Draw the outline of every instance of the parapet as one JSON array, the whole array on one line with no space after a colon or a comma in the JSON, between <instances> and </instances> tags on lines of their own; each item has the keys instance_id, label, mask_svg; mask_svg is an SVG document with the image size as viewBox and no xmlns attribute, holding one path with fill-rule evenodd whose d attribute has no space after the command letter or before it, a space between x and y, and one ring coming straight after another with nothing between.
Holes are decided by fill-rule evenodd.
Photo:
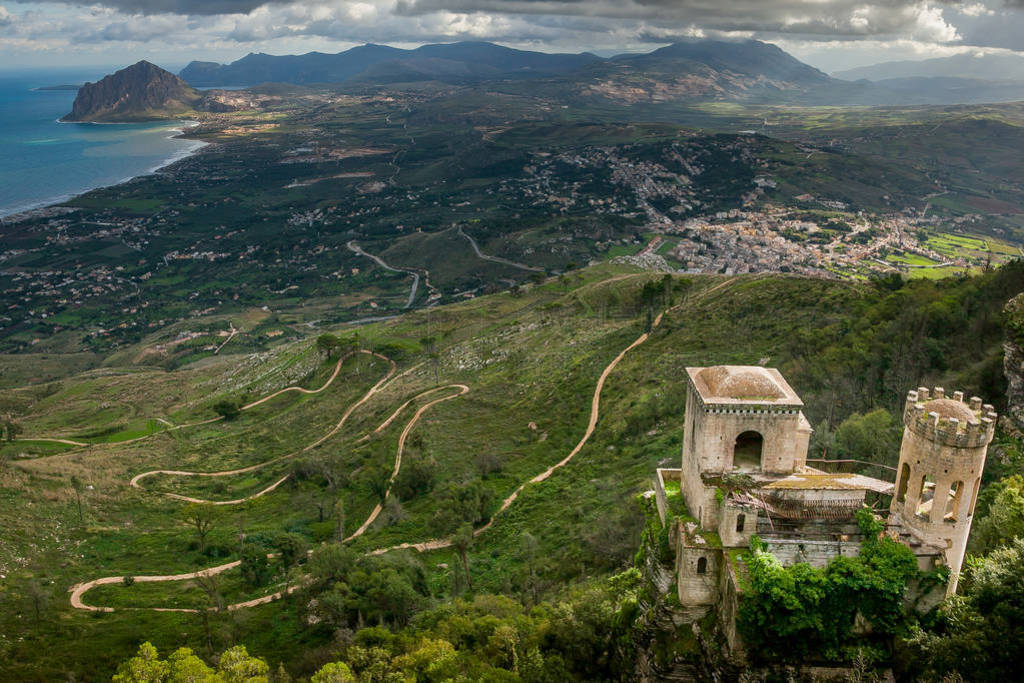
<instances>
[{"instance_id":1,"label":"parapet","mask_svg":"<svg viewBox=\"0 0 1024 683\"><path fill-rule=\"evenodd\" d=\"M997 416L992 405L982 403L982 398L972 397L965 403L963 392L957 391L948 398L942 386L931 389L921 387L908 392L904 415L904 421L907 428L926 439L959 448L973 448L987 445L992 440Z\"/></svg>"}]
</instances>

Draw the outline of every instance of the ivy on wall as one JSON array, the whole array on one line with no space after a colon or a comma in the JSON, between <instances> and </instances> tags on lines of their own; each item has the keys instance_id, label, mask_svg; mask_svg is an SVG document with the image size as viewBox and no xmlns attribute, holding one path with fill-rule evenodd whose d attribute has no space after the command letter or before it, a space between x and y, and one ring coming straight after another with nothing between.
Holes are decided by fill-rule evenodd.
<instances>
[{"instance_id":1,"label":"ivy on wall","mask_svg":"<svg viewBox=\"0 0 1024 683\"><path fill-rule=\"evenodd\" d=\"M857 557L835 557L824 568L815 568L804 562L785 567L755 538L746 561L749 578L740 604L738 626L753 656L769 659L816 659L833 660L850 659L862 643L855 642L854 629L858 613L875 636L892 636L907 624L901 601L909 581L919 576L915 557L908 547L881 534L884 525L865 507L856 514L864 539Z\"/></svg>"}]
</instances>

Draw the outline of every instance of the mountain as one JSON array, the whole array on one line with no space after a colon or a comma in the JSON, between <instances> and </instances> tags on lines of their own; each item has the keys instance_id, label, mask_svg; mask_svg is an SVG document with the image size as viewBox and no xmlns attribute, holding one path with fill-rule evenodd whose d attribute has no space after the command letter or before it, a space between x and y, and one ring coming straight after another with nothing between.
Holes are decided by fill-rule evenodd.
<instances>
[{"instance_id":1,"label":"mountain","mask_svg":"<svg viewBox=\"0 0 1024 683\"><path fill-rule=\"evenodd\" d=\"M673 44L644 55L622 55L612 59L616 61L646 66L672 64L684 65L688 63L700 64L722 73L731 73L764 80L804 85L816 85L827 84L832 80L827 74L795 58L776 46L756 40L731 41L698 39L692 39Z\"/></svg>"},{"instance_id":2,"label":"mountain","mask_svg":"<svg viewBox=\"0 0 1024 683\"><path fill-rule=\"evenodd\" d=\"M802 101L811 96L829 99L845 97L851 85L834 79L819 70L798 60L774 45L755 40L730 41L722 40L694 39L676 43L645 54L619 55L578 73L578 90L582 95L629 103L720 100L775 101Z\"/></svg>"},{"instance_id":3,"label":"mountain","mask_svg":"<svg viewBox=\"0 0 1024 683\"><path fill-rule=\"evenodd\" d=\"M302 55L275 56L264 54L250 54L228 65L194 61L179 73L181 78L194 86L246 86L265 82L314 83L335 83L356 80L363 82L387 82L435 80L456 83L476 82L489 79L534 78L563 74L602 60L591 54L552 54L519 50L484 42L459 42L461 43L427 45L411 50L368 44L335 54L313 52Z\"/></svg>"},{"instance_id":4,"label":"mountain","mask_svg":"<svg viewBox=\"0 0 1024 683\"><path fill-rule=\"evenodd\" d=\"M833 77L851 81L863 79L874 81L901 78L925 78L936 77L970 79L980 79L990 81L1024 81L1024 56L988 54L981 55L969 54L961 54L949 57L919 60L893 61L836 72Z\"/></svg>"},{"instance_id":5,"label":"mountain","mask_svg":"<svg viewBox=\"0 0 1024 683\"><path fill-rule=\"evenodd\" d=\"M140 121L175 117L195 109L204 98L200 93L177 76L147 61L140 62L107 76L95 83L86 83L79 90L70 113L62 117L62 121Z\"/></svg>"}]
</instances>

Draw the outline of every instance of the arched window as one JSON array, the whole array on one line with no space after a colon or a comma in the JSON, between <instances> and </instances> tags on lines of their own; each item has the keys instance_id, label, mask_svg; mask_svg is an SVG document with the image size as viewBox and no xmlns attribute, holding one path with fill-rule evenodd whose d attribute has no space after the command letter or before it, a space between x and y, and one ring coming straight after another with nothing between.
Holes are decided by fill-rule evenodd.
<instances>
[{"instance_id":1,"label":"arched window","mask_svg":"<svg viewBox=\"0 0 1024 683\"><path fill-rule=\"evenodd\" d=\"M958 521L959 510L964 488L964 481L955 481L950 487L948 492L944 514L944 521L954 523Z\"/></svg>"},{"instance_id":2,"label":"arched window","mask_svg":"<svg viewBox=\"0 0 1024 683\"><path fill-rule=\"evenodd\" d=\"M701 575L706 574L707 570L707 561L706 557L700 557L697 562L696 570L697 574Z\"/></svg>"},{"instance_id":3,"label":"arched window","mask_svg":"<svg viewBox=\"0 0 1024 683\"><path fill-rule=\"evenodd\" d=\"M747 471L760 469L764 442L762 435L755 431L748 431L740 434L736 439L733 456L733 467Z\"/></svg>"},{"instance_id":4,"label":"arched window","mask_svg":"<svg viewBox=\"0 0 1024 683\"><path fill-rule=\"evenodd\" d=\"M737 516L736 521L736 532L743 532L745 524L745 514L742 513Z\"/></svg>"},{"instance_id":5,"label":"arched window","mask_svg":"<svg viewBox=\"0 0 1024 683\"><path fill-rule=\"evenodd\" d=\"M931 512L934 501L935 491L935 481L927 474L922 476L919 491L917 497L917 506L916 513L920 518L929 519L931 516Z\"/></svg>"},{"instance_id":6,"label":"arched window","mask_svg":"<svg viewBox=\"0 0 1024 683\"><path fill-rule=\"evenodd\" d=\"M973 515L975 508L978 496L981 481L980 477L975 482L971 505L968 514L969 516Z\"/></svg>"},{"instance_id":7,"label":"arched window","mask_svg":"<svg viewBox=\"0 0 1024 683\"><path fill-rule=\"evenodd\" d=\"M898 490L897 501L901 503L905 502L908 487L910 478L910 468L909 463L904 463L901 470L897 492Z\"/></svg>"}]
</instances>

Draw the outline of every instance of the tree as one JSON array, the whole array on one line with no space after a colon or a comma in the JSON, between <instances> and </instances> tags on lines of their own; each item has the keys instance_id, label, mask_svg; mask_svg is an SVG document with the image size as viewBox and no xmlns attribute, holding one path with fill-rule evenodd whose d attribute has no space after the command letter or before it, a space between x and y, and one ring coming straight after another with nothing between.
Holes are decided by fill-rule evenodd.
<instances>
[{"instance_id":1,"label":"tree","mask_svg":"<svg viewBox=\"0 0 1024 683\"><path fill-rule=\"evenodd\" d=\"M480 479L464 484L450 484L437 495L438 508L430 522L434 533L446 535L454 532L464 521L473 526L489 518L493 502L493 494Z\"/></svg>"},{"instance_id":2,"label":"tree","mask_svg":"<svg viewBox=\"0 0 1024 683\"><path fill-rule=\"evenodd\" d=\"M452 545L459 557L463 567L468 590L472 591L472 583L469 570L468 551L472 545L474 538L472 526L468 523L463 523L455 533L452 538Z\"/></svg>"},{"instance_id":3,"label":"tree","mask_svg":"<svg viewBox=\"0 0 1024 683\"><path fill-rule=\"evenodd\" d=\"M325 333L318 336L316 340L316 345L318 350L326 355L324 356L329 360L340 346L342 341L335 335L329 333Z\"/></svg>"},{"instance_id":4,"label":"tree","mask_svg":"<svg viewBox=\"0 0 1024 683\"><path fill-rule=\"evenodd\" d=\"M333 511L335 522L335 531L334 540L339 543L345 540L345 528L346 518L343 500L340 497L335 500Z\"/></svg>"},{"instance_id":5,"label":"tree","mask_svg":"<svg viewBox=\"0 0 1024 683\"><path fill-rule=\"evenodd\" d=\"M259 587L264 585L269 581L271 574L266 550L261 544L249 542L244 544L239 554L240 566L240 572L246 584L252 587Z\"/></svg>"},{"instance_id":6,"label":"tree","mask_svg":"<svg viewBox=\"0 0 1024 683\"><path fill-rule=\"evenodd\" d=\"M984 554L995 550L999 547L1008 544L1014 539L1024 537L1024 477L1013 475L993 484L988 487L985 505L981 504L980 495L977 513L979 517L971 537L971 551Z\"/></svg>"},{"instance_id":7,"label":"tree","mask_svg":"<svg viewBox=\"0 0 1024 683\"><path fill-rule=\"evenodd\" d=\"M297 565L305 558L308 546L306 538L299 534L292 532L285 532L275 537L274 542L274 546L279 554L279 560L282 568L286 571Z\"/></svg>"},{"instance_id":8,"label":"tree","mask_svg":"<svg viewBox=\"0 0 1024 683\"><path fill-rule=\"evenodd\" d=\"M522 562L522 571L521 584L524 592L531 599L528 601L524 599L524 603L537 605L540 600L540 595L543 585L540 574L547 567L541 554L540 542L530 532L522 532L520 539L520 551L519 556Z\"/></svg>"},{"instance_id":9,"label":"tree","mask_svg":"<svg viewBox=\"0 0 1024 683\"><path fill-rule=\"evenodd\" d=\"M190 503L184 510L184 516L187 522L194 528L199 546L199 553L205 554L207 546L207 539L210 532L219 516L215 506L207 503Z\"/></svg>"},{"instance_id":10,"label":"tree","mask_svg":"<svg viewBox=\"0 0 1024 683\"><path fill-rule=\"evenodd\" d=\"M223 652L218 659L216 670L209 666L188 648L179 648L165 660L161 660L155 647L148 641L140 646L137 655L120 664L113 678L113 683L267 683L269 667L263 659L249 655L244 646L237 646Z\"/></svg>"},{"instance_id":11,"label":"tree","mask_svg":"<svg viewBox=\"0 0 1024 683\"><path fill-rule=\"evenodd\" d=\"M346 580L355 567L357 557L351 549L339 544L329 544L318 549L310 556L309 567L310 571L315 580L324 583L334 583Z\"/></svg>"},{"instance_id":12,"label":"tree","mask_svg":"<svg viewBox=\"0 0 1024 683\"><path fill-rule=\"evenodd\" d=\"M13 442L22 431L22 426L9 417L8 416L4 423L6 434L6 440L9 442Z\"/></svg>"},{"instance_id":13,"label":"tree","mask_svg":"<svg viewBox=\"0 0 1024 683\"><path fill-rule=\"evenodd\" d=\"M50 593L36 580L31 580L27 585L27 589L26 593L34 615L35 621L38 625L41 621L43 612L45 611L49 603Z\"/></svg>"},{"instance_id":14,"label":"tree","mask_svg":"<svg viewBox=\"0 0 1024 683\"><path fill-rule=\"evenodd\" d=\"M268 680L266 675L269 671L269 666L263 659L251 656L242 644L229 649L221 654L217 666L218 672L222 674L225 683L255 683Z\"/></svg>"},{"instance_id":15,"label":"tree","mask_svg":"<svg viewBox=\"0 0 1024 683\"><path fill-rule=\"evenodd\" d=\"M169 668L167 663L159 659L158 652L151 643L145 642L139 648L137 655L120 664L112 679L112 683L161 683L166 680Z\"/></svg>"},{"instance_id":16,"label":"tree","mask_svg":"<svg viewBox=\"0 0 1024 683\"><path fill-rule=\"evenodd\" d=\"M375 466L368 466L361 478L361 483L366 489L378 502L383 503L391 484L392 471L388 468L380 465Z\"/></svg>"},{"instance_id":17,"label":"tree","mask_svg":"<svg viewBox=\"0 0 1024 683\"><path fill-rule=\"evenodd\" d=\"M855 459L894 466L898 459L900 439L900 431L891 414L883 409L877 409L863 415L854 413L840 424L835 433L836 452L840 459Z\"/></svg>"},{"instance_id":18,"label":"tree","mask_svg":"<svg viewBox=\"0 0 1024 683\"><path fill-rule=\"evenodd\" d=\"M82 493L84 489L84 486L81 480L76 476L72 474L71 481L71 485L75 493L80 524L84 522L82 502Z\"/></svg>"},{"instance_id":19,"label":"tree","mask_svg":"<svg viewBox=\"0 0 1024 683\"><path fill-rule=\"evenodd\" d=\"M420 495L428 493L433 489L438 468L438 462L432 457L417 457L403 463L402 468L394 484L394 492L402 501L409 501Z\"/></svg>"},{"instance_id":20,"label":"tree","mask_svg":"<svg viewBox=\"0 0 1024 683\"><path fill-rule=\"evenodd\" d=\"M334 662L326 665L316 672L310 680L310 683L356 683L356 679L347 665L342 662Z\"/></svg>"},{"instance_id":21,"label":"tree","mask_svg":"<svg viewBox=\"0 0 1024 683\"><path fill-rule=\"evenodd\" d=\"M226 420L232 420L239 416L241 412L241 402L233 399L224 399L213 404L214 411Z\"/></svg>"},{"instance_id":22,"label":"tree","mask_svg":"<svg viewBox=\"0 0 1024 683\"><path fill-rule=\"evenodd\" d=\"M1020 680L1019 654L1024 646L1024 539L1016 538L1007 546L996 550L983 558L970 558L960 583L962 594L951 596L941 608L939 625L934 632L918 631L911 642L921 650L927 665L926 676L921 679L935 680L956 673L973 680Z\"/></svg>"}]
</instances>

